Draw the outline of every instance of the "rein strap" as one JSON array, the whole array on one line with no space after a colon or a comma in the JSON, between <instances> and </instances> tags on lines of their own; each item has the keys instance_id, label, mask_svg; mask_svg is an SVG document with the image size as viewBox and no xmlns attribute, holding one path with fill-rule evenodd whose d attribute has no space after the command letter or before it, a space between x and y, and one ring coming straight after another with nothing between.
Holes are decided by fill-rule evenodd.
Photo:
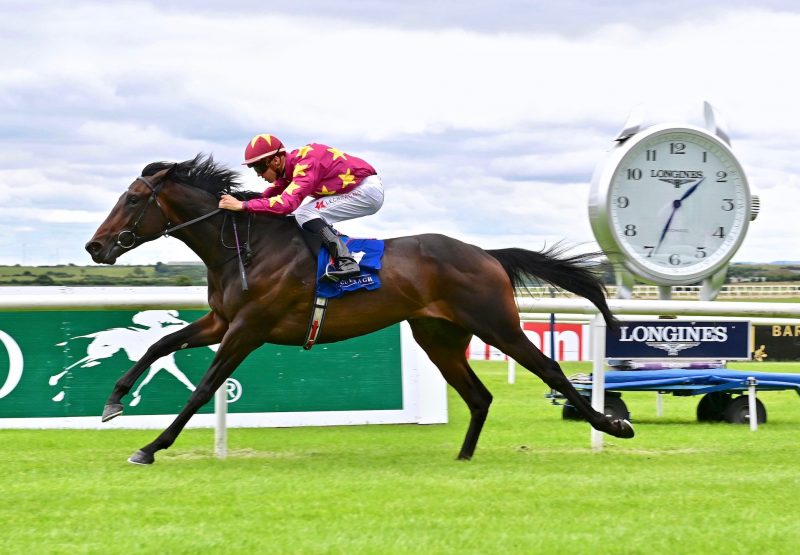
<instances>
[{"instance_id":1,"label":"rein strap","mask_svg":"<svg viewBox=\"0 0 800 555\"><path fill-rule=\"evenodd\" d=\"M210 212L186 222L173 226L166 228L161 235L169 238L170 234L178 230L213 216L219 213L222 209L218 208Z\"/></svg>"}]
</instances>

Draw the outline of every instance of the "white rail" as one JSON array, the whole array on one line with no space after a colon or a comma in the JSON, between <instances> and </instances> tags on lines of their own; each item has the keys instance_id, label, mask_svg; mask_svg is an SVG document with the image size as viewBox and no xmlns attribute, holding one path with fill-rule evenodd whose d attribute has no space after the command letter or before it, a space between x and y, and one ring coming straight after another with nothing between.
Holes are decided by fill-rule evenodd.
<instances>
[{"instance_id":1,"label":"white rail","mask_svg":"<svg viewBox=\"0 0 800 555\"><path fill-rule=\"evenodd\" d=\"M94 308L99 309L154 308L166 307L200 309L208 308L206 287L124 287L86 288L50 287L0 287L0 310L43 310L63 308ZM729 316L776 318L781 317L800 317L800 303L728 302L723 301L703 302L688 300L674 300L670 301L631 299L626 300L608 299L609 308L617 315L652 315ZM580 298L543 298L517 297L516 301L521 314L553 313L594 315L599 311L590 302Z\"/></svg>"},{"instance_id":2,"label":"white rail","mask_svg":"<svg viewBox=\"0 0 800 555\"><path fill-rule=\"evenodd\" d=\"M800 284L741 283L724 285L718 296L719 299L748 298L777 298L800 297ZM554 295L558 297L575 297L572 293L559 289L555 290L547 286L538 286L518 290L519 296L548 297ZM689 300L699 298L700 286L672 286L672 298L685 299ZM635 285L633 291L633 297L637 299L659 299L659 287L648 285ZM607 287L610 296L614 296L616 292L616 285Z\"/></svg>"},{"instance_id":3,"label":"white rail","mask_svg":"<svg viewBox=\"0 0 800 555\"><path fill-rule=\"evenodd\" d=\"M207 288L203 286L191 287L94 287L88 288L74 287L0 287L0 310L44 310L78 308L99 309L156 309L163 308L208 309Z\"/></svg>"},{"instance_id":4,"label":"white rail","mask_svg":"<svg viewBox=\"0 0 800 555\"><path fill-rule=\"evenodd\" d=\"M199 309L207 308L207 289L203 287L114 287L90 289L58 287L9 287L0 289L0 310L48 310L66 308L120 309L131 308L176 308ZM762 318L800 318L800 303L728 302L721 301L707 302L676 300L630 300L608 299L608 304L614 315L728 316ZM545 298L517 297L516 301L521 314L551 313L597 315L599 310L588 301L578 298ZM593 387L592 404L596 410L603 411L604 397L601 386L604 380L604 346L605 324L600 317L594 317L591 338L595 379L600 386ZM602 449L602 435L592 429L592 447L597 450ZM223 439L218 436L217 441L218 451ZM223 393L219 392L215 399L224 399Z\"/></svg>"}]
</instances>

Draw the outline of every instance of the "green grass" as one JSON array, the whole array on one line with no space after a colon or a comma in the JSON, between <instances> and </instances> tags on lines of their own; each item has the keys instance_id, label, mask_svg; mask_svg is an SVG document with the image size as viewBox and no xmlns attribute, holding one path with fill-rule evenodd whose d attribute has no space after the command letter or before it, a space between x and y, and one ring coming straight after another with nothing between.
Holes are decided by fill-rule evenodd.
<instances>
[{"instance_id":1,"label":"green grass","mask_svg":"<svg viewBox=\"0 0 800 555\"><path fill-rule=\"evenodd\" d=\"M168 286L205 285L207 269L201 265L165 264L158 263L157 265L132 266L122 265L101 265L83 266L67 265L45 266L0 266L0 286L24 286L28 285L53 286L146 286L161 285Z\"/></svg>"},{"instance_id":2,"label":"green grass","mask_svg":"<svg viewBox=\"0 0 800 555\"><path fill-rule=\"evenodd\" d=\"M587 424L560 420L560 410L542 398L547 388L536 378L518 375L516 385L507 385L505 364L476 363L475 368L496 397L474 460L468 463L454 460L466 429L468 411L450 390L450 424L431 426L375 426L287 429L231 429L229 458L221 462L212 456L212 430L186 430L170 450L159 453L153 467L136 467L125 462L128 455L155 437L156 431L0 431L0 520L3 524L2 553L546 553L795 553L800 542L798 452L800 400L794 392L762 392L770 421L754 433L746 426L696 423L694 417L697 398L665 397L665 417L656 418L654 393L624 394L636 424L637 437L629 441L607 437L603 453L591 452ZM758 364L759 369L798 372L800 364ZM565 363L565 372L588 371L587 364Z\"/></svg>"}]
</instances>

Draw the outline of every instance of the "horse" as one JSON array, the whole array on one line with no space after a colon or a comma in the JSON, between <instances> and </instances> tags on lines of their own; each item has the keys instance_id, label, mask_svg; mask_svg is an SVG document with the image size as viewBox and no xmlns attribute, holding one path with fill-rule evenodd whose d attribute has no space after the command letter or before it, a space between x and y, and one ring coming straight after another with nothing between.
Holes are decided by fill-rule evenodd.
<instances>
[{"instance_id":1,"label":"horse","mask_svg":"<svg viewBox=\"0 0 800 555\"><path fill-rule=\"evenodd\" d=\"M265 343L302 346L315 299L316 261L293 217L225 211L217 208L219 196L227 192L242 200L258 194L242 189L237 173L214 161L213 156L201 154L185 162L155 162L148 164L123 193L85 247L95 263L114 264L120 255L162 236L173 236L187 245L207 266L209 312L194 322L155 342L116 383L103 409L102 422L122 414L122 400L148 366L157 359L175 351L220 343L214 359L177 417L155 440L135 452L128 460L135 464L153 464L156 452L171 446L187 423L253 350ZM562 395L595 429L623 439L635 436L628 420L611 418L593 409L589 401L574 388L556 361L547 357L528 340L521 327L514 291L535 278L590 300L597 308L610 328L619 326L606 302L597 253L567 254L557 245L541 252L517 248L486 250L440 234L423 234L386 239L380 279L382 286L374 291L354 291L331 301L317 343L331 343L366 334L406 320L415 340L467 405L471 418L457 459L472 459L493 397L469 365L465 353L473 335L501 350Z\"/></svg>"}]
</instances>

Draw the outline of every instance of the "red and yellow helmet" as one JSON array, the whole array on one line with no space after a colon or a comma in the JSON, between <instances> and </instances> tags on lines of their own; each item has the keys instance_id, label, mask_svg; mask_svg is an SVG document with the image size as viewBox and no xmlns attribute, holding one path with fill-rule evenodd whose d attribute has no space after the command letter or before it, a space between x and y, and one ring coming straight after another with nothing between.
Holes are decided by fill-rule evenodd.
<instances>
[{"instance_id":1,"label":"red and yellow helmet","mask_svg":"<svg viewBox=\"0 0 800 555\"><path fill-rule=\"evenodd\" d=\"M245 150L244 161L243 165L249 165L260 160L274 155L281 152L286 152L282 143L277 137L267 134L260 134L253 137L247 145Z\"/></svg>"}]
</instances>

